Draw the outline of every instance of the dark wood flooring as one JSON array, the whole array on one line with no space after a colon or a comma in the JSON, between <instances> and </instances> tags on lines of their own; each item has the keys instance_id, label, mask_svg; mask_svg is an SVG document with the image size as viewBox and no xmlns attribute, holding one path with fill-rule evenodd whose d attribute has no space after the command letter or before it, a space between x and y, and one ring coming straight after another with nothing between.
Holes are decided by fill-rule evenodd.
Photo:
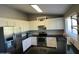
<instances>
[{"instance_id":1,"label":"dark wood flooring","mask_svg":"<svg viewBox=\"0 0 79 59\"><path fill-rule=\"evenodd\" d=\"M57 54L57 49L55 48L41 47L32 47L25 53L28 54Z\"/></svg>"},{"instance_id":2,"label":"dark wood flooring","mask_svg":"<svg viewBox=\"0 0 79 59\"><path fill-rule=\"evenodd\" d=\"M68 46L67 43L66 39L62 37L57 37L57 48L53 47L51 48L47 47L43 47L39 46L41 47L37 46L33 46L28 49L26 53L25 51L25 54L75 54L75 52L79 52L78 49L77 51L75 47L73 47L73 45Z\"/></svg>"},{"instance_id":3,"label":"dark wood flooring","mask_svg":"<svg viewBox=\"0 0 79 59\"><path fill-rule=\"evenodd\" d=\"M57 40L57 48L53 48L43 47L39 46L41 47L38 46L32 47L25 53L28 54L66 54L66 39L63 38L65 37L58 37L56 38Z\"/></svg>"}]
</instances>

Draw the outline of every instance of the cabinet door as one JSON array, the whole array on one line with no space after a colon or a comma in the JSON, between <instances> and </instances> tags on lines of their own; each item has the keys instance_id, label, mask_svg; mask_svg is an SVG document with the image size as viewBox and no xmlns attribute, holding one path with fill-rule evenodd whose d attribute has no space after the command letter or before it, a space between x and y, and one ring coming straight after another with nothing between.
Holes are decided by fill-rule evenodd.
<instances>
[{"instance_id":1,"label":"cabinet door","mask_svg":"<svg viewBox=\"0 0 79 59\"><path fill-rule=\"evenodd\" d=\"M4 27L4 34L5 38L9 37L13 35L13 27Z\"/></svg>"},{"instance_id":2,"label":"cabinet door","mask_svg":"<svg viewBox=\"0 0 79 59\"><path fill-rule=\"evenodd\" d=\"M47 46L48 47L57 47L56 37L48 37L46 38Z\"/></svg>"},{"instance_id":3,"label":"cabinet door","mask_svg":"<svg viewBox=\"0 0 79 59\"><path fill-rule=\"evenodd\" d=\"M31 41L32 45L37 45L37 37L31 37Z\"/></svg>"},{"instance_id":4,"label":"cabinet door","mask_svg":"<svg viewBox=\"0 0 79 59\"><path fill-rule=\"evenodd\" d=\"M23 52L27 50L31 45L31 38L28 38L22 41L23 48Z\"/></svg>"}]
</instances>

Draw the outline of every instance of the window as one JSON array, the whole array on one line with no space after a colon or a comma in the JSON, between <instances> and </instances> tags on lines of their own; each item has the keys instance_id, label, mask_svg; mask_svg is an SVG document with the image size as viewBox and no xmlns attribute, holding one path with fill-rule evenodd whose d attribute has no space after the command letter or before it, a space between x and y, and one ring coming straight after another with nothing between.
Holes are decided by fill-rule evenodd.
<instances>
[{"instance_id":1,"label":"window","mask_svg":"<svg viewBox=\"0 0 79 59\"><path fill-rule=\"evenodd\" d=\"M74 14L74 15L67 17L65 21L65 26L67 35L72 38L76 38L73 40L78 40L78 14Z\"/></svg>"},{"instance_id":2,"label":"window","mask_svg":"<svg viewBox=\"0 0 79 59\"><path fill-rule=\"evenodd\" d=\"M77 34L78 33L77 30L77 14L72 16L71 17L71 25L72 33Z\"/></svg>"}]
</instances>

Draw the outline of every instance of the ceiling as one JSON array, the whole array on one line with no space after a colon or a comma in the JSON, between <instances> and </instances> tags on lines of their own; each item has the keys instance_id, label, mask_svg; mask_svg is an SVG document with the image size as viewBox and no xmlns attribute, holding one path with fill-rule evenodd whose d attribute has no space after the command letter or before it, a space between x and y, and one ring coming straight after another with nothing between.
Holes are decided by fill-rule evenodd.
<instances>
[{"instance_id":1,"label":"ceiling","mask_svg":"<svg viewBox=\"0 0 79 59\"><path fill-rule=\"evenodd\" d=\"M38 4L38 5L43 11L44 12L40 14L52 14L55 15L53 14L57 15L61 15L65 14L65 12L72 6L69 4ZM6 5L8 6L15 9L22 11L26 13L39 14L39 12L38 12L33 8L29 5L27 4L9 4L11 5Z\"/></svg>"}]
</instances>

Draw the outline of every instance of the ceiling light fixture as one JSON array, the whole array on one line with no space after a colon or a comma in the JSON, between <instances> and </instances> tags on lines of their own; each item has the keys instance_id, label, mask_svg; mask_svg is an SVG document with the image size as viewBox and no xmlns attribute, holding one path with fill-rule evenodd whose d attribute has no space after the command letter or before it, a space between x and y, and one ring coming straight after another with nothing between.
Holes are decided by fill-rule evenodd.
<instances>
[{"instance_id":1,"label":"ceiling light fixture","mask_svg":"<svg viewBox=\"0 0 79 59\"><path fill-rule=\"evenodd\" d=\"M43 12L39 7L38 5L31 5L35 10L39 12Z\"/></svg>"}]
</instances>

